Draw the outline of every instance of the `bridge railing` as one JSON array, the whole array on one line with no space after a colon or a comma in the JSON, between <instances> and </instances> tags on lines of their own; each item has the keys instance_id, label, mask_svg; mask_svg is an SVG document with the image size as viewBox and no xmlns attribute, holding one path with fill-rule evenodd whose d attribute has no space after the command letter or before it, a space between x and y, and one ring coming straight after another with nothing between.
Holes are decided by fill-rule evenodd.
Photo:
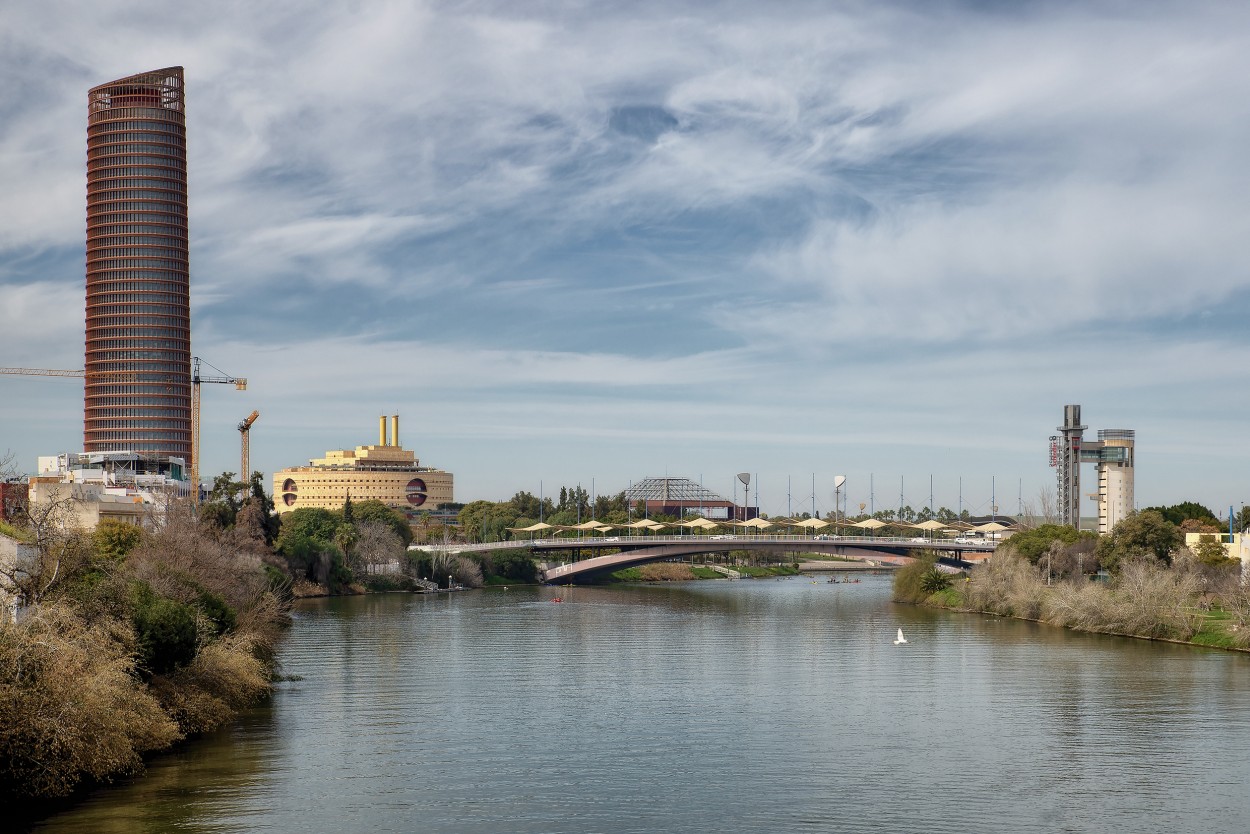
<instances>
[{"instance_id":1,"label":"bridge railing","mask_svg":"<svg viewBox=\"0 0 1250 834\"><path fill-rule=\"evenodd\" d=\"M920 547L959 550L991 550L1000 543L996 540L983 540L959 542L945 539L899 536L822 535L815 536L794 534L718 534L714 535L626 535L601 537L516 539L503 542L477 543L453 543L421 546L413 545L409 549L461 552L533 547L554 548L592 547L597 548L625 545L640 545L698 544L717 542L747 545L754 543L836 544L848 546L862 545L915 545Z\"/></svg>"}]
</instances>

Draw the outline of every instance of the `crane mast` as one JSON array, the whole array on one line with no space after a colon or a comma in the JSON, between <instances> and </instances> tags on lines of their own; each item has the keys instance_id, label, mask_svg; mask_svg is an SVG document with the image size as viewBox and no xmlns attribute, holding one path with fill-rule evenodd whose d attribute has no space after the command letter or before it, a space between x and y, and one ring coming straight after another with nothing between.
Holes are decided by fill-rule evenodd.
<instances>
[{"instance_id":1,"label":"crane mast","mask_svg":"<svg viewBox=\"0 0 1250 834\"><path fill-rule=\"evenodd\" d=\"M191 476L193 501L198 507L199 499L200 419L200 383L234 384L237 390L247 390L247 378L238 378L228 375L206 362L202 363L216 371L217 375L206 375L201 373L202 360L198 357L192 357L192 395L191 400L192 438ZM0 367L0 375L25 375L80 378L84 379L103 378L125 381L135 381L138 377L135 371L95 371L59 369ZM243 434L243 469L246 470L248 463L247 432L241 423L239 429ZM256 411L246 421L248 428L258 415ZM247 474L245 470L240 476L246 480Z\"/></svg>"},{"instance_id":2,"label":"crane mast","mask_svg":"<svg viewBox=\"0 0 1250 834\"><path fill-rule=\"evenodd\" d=\"M236 378L228 375L206 362L202 363L217 372L216 376L204 375L200 372L202 360L198 357L192 357L192 460L191 464L192 496L193 503L198 507L200 484L199 468L200 458L200 383L234 384L237 390L246 390L248 381L244 378Z\"/></svg>"},{"instance_id":3,"label":"crane mast","mask_svg":"<svg viewBox=\"0 0 1250 834\"><path fill-rule=\"evenodd\" d=\"M259 416L259 411L253 410L250 415L238 424L237 428L241 435L241 454L240 481L246 485L249 483L250 471L249 472L250 428Z\"/></svg>"}]
</instances>

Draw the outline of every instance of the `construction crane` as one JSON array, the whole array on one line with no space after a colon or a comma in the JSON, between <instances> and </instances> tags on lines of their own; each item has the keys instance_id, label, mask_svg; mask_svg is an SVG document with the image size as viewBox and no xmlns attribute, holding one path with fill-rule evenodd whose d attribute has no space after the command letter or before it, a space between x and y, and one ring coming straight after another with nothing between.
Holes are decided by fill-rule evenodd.
<instances>
[{"instance_id":1,"label":"construction crane","mask_svg":"<svg viewBox=\"0 0 1250 834\"><path fill-rule=\"evenodd\" d=\"M200 452L200 383L234 384L237 390L246 390L248 381L244 378L236 378L228 375L206 362L202 363L217 372L217 376L202 375L200 370L202 360L198 357L192 357L192 454L191 471L193 503L198 507L200 484L199 474Z\"/></svg>"},{"instance_id":2,"label":"construction crane","mask_svg":"<svg viewBox=\"0 0 1250 834\"><path fill-rule=\"evenodd\" d=\"M25 368L13 368L5 367L0 369L0 374L17 375L32 375L62 377L91 378L109 378L124 381L133 381L137 379L136 371L96 371L53 369Z\"/></svg>"},{"instance_id":3,"label":"construction crane","mask_svg":"<svg viewBox=\"0 0 1250 834\"><path fill-rule=\"evenodd\" d=\"M200 372L201 361L200 357L192 357L192 448L191 471L193 501L198 507L199 497L200 420L200 386L201 382L210 383L235 384L236 390L246 390L248 381L244 378L236 378L225 374L207 362L203 363L217 372L218 376L204 376ZM134 371L102 371L0 367L0 374L11 375L29 375L91 379L111 379L121 381L136 381L139 375Z\"/></svg>"},{"instance_id":4,"label":"construction crane","mask_svg":"<svg viewBox=\"0 0 1250 834\"><path fill-rule=\"evenodd\" d=\"M249 416L238 424L237 428L241 435L241 457L240 480L246 486L249 482L249 440L250 428L259 416L259 411L253 410Z\"/></svg>"}]
</instances>

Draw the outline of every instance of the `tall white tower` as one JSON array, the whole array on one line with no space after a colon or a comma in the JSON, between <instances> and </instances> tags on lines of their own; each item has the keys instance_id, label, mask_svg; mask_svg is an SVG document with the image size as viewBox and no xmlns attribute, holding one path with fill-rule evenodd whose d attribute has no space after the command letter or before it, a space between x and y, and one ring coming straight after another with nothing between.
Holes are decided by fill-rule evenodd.
<instances>
[{"instance_id":1,"label":"tall white tower","mask_svg":"<svg viewBox=\"0 0 1250 834\"><path fill-rule=\"evenodd\" d=\"M1098 533L1109 534L1117 523L1133 512L1134 504L1134 457L1135 431L1124 429L1098 430L1098 446L1096 464L1098 479Z\"/></svg>"}]
</instances>

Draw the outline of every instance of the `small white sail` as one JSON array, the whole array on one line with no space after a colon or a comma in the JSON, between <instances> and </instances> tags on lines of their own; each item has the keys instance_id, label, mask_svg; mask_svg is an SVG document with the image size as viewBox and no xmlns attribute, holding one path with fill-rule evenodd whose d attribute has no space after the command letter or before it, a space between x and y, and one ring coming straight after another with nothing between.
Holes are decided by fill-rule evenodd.
<instances>
[{"instance_id":1,"label":"small white sail","mask_svg":"<svg viewBox=\"0 0 1250 834\"><path fill-rule=\"evenodd\" d=\"M897 632L897 639L894 641L894 645L900 645L907 644L908 641L905 638L901 628L899 628Z\"/></svg>"}]
</instances>

